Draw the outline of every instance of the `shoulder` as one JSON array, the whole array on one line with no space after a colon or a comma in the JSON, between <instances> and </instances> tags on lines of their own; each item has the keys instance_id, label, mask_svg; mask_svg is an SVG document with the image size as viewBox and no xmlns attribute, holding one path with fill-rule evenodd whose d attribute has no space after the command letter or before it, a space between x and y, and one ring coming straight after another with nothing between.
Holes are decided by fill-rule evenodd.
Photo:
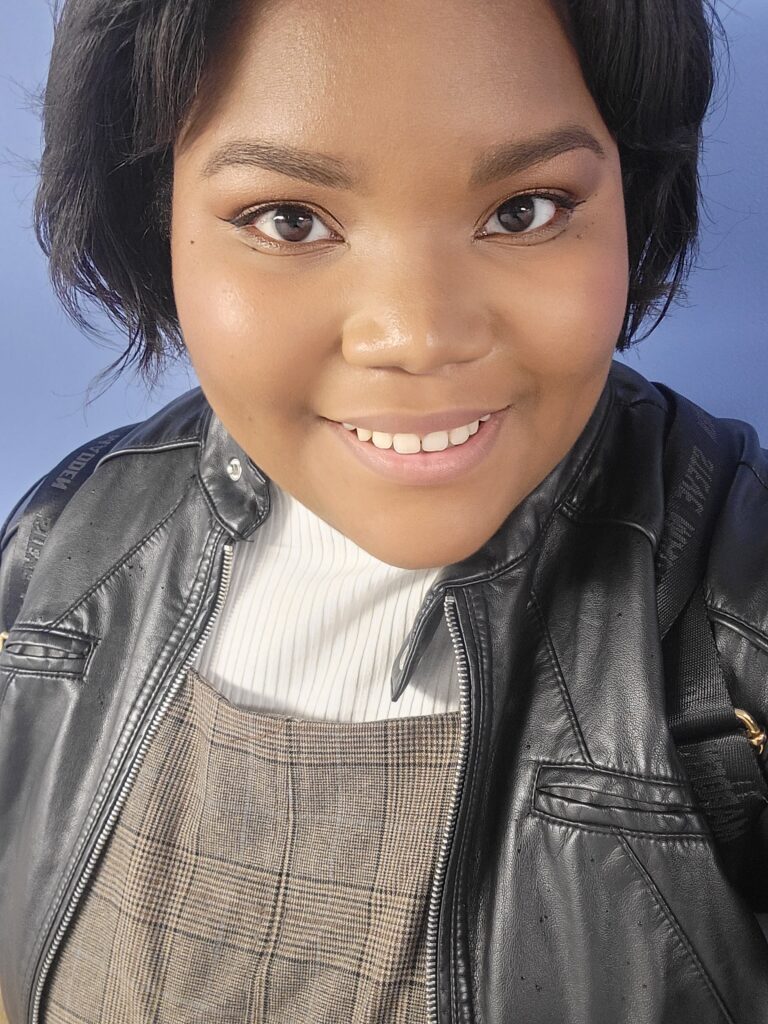
<instances>
[{"instance_id":1,"label":"shoulder","mask_svg":"<svg viewBox=\"0 0 768 1024\"><path fill-rule=\"evenodd\" d=\"M122 456L166 451L200 445L210 408L199 387L186 392L170 402L144 421L119 427L99 436L87 439L63 457L25 492L7 514L0 533L0 551L8 543L31 501L40 499L43 490L65 494L73 494L83 479L87 478L103 463Z\"/></svg>"},{"instance_id":2,"label":"shoulder","mask_svg":"<svg viewBox=\"0 0 768 1024\"><path fill-rule=\"evenodd\" d=\"M744 439L743 449L728 496L721 509L711 541L705 584L707 609L712 624L721 661L734 705L745 709L762 725L768 724L768 572L768 453L760 445L753 429L735 420L733 426Z\"/></svg>"},{"instance_id":3,"label":"shoulder","mask_svg":"<svg viewBox=\"0 0 768 1024\"><path fill-rule=\"evenodd\" d=\"M179 396L144 421L123 426L86 441L65 456L25 492L8 514L0 533L0 629L13 622L45 547L46 554L57 547L52 537L60 534L66 518L70 524L62 542L65 548L76 543L82 523L98 523L110 533L123 538L157 514L157 509L165 501L173 501L175 492L183 487L197 461L197 454L210 422L212 410L198 387Z\"/></svg>"},{"instance_id":4,"label":"shoulder","mask_svg":"<svg viewBox=\"0 0 768 1024\"><path fill-rule=\"evenodd\" d=\"M730 420L724 422L739 435L741 443L740 456L726 501L722 505L711 540L707 576L707 594L710 613L722 624L738 631L768 652L768 451L761 447L755 429L740 421Z\"/></svg>"},{"instance_id":5,"label":"shoulder","mask_svg":"<svg viewBox=\"0 0 768 1024\"><path fill-rule=\"evenodd\" d=\"M198 447L202 441L211 409L201 390L198 386L180 395L144 421L123 429L122 436L99 461L103 462L126 454L159 452L188 447Z\"/></svg>"},{"instance_id":6,"label":"shoulder","mask_svg":"<svg viewBox=\"0 0 768 1024\"><path fill-rule=\"evenodd\" d=\"M717 458L722 458L727 482L713 515L704 579L707 608L734 703L750 710L761 721L768 721L768 511L768 450L763 448L754 426L735 418L716 417L688 398L663 385L653 383L667 401L667 432L683 402L706 434L718 437L716 447L692 444L689 465L681 486L693 508Z\"/></svg>"},{"instance_id":7,"label":"shoulder","mask_svg":"<svg viewBox=\"0 0 768 1024\"><path fill-rule=\"evenodd\" d=\"M706 430L714 428L727 469L727 484L714 514L705 570L706 602L721 659L735 704L749 709L758 720L768 722L768 511L768 451L762 447L755 427L739 419L717 417L684 395L659 382L652 382L624 364L614 362L611 372L612 414L608 423L608 457L603 464L606 480L603 490L611 494L602 502L617 501L615 490L631 489L633 507L647 510L639 520L657 545L670 498L664 491L663 465L672 425L683 405ZM691 451L689 498L693 507L709 468L694 442ZM628 477L635 478L635 485L627 484Z\"/></svg>"},{"instance_id":8,"label":"shoulder","mask_svg":"<svg viewBox=\"0 0 768 1024\"><path fill-rule=\"evenodd\" d=\"M652 427L656 426L654 459L658 462L664 458L664 447L680 404L684 402L705 430L709 429L708 424L716 424L718 436L728 443L723 449L723 457L733 461L733 473L732 486L722 509L724 513L748 497L748 503L759 518L762 513L762 503L768 494L768 450L762 447L755 427L740 419L715 416L689 397L660 382L648 380L631 368L614 360L610 374L614 400L615 422L626 421L629 413L649 438Z\"/></svg>"},{"instance_id":9,"label":"shoulder","mask_svg":"<svg viewBox=\"0 0 768 1024\"><path fill-rule=\"evenodd\" d=\"M667 449L675 437L686 442L692 454L690 500L695 503L697 482L707 467L695 440L691 442L686 431L679 435L671 434L671 427L684 410L702 431L718 437L718 446L706 448L712 459L721 458L726 467L727 485L716 509L708 554L707 587L710 610L742 619L768 637L768 451L762 447L755 427L742 420L715 416L694 401L662 383L649 381L634 370L615 361L609 374L613 397L612 416L608 423L607 462L616 471L608 474L613 485L625 477L628 461L634 468L630 475L643 478L636 486L659 493L658 511L662 516L669 497L663 492L662 471ZM648 518L657 535L661 520Z\"/></svg>"}]
</instances>

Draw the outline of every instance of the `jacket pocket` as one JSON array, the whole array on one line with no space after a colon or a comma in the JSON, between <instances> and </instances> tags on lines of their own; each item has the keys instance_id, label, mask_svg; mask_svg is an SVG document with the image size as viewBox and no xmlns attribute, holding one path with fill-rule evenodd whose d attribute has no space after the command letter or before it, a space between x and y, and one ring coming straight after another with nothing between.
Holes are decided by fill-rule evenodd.
<instances>
[{"instance_id":1,"label":"jacket pocket","mask_svg":"<svg viewBox=\"0 0 768 1024\"><path fill-rule=\"evenodd\" d=\"M537 770L532 801L532 810L549 818L587 828L675 836L709 836L708 829L683 783L672 780L649 779L588 765L568 764L541 764Z\"/></svg>"},{"instance_id":2,"label":"jacket pocket","mask_svg":"<svg viewBox=\"0 0 768 1024\"><path fill-rule=\"evenodd\" d=\"M0 655L0 672L21 675L28 673L66 677L83 675L96 642L93 637L68 631L45 629L34 627L21 626L12 628Z\"/></svg>"}]
</instances>

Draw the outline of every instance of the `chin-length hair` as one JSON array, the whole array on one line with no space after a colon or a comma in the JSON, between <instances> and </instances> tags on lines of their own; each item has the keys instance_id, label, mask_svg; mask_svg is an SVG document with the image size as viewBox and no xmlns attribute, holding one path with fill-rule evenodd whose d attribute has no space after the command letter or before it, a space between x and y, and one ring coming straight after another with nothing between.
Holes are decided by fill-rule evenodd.
<instances>
[{"instance_id":1,"label":"chin-length hair","mask_svg":"<svg viewBox=\"0 0 768 1024\"><path fill-rule=\"evenodd\" d=\"M184 350L172 287L170 245L170 210L173 146L188 117L208 61L241 7L239 0L66 0L59 12L42 108L44 146L34 209L35 235L47 256L53 289L79 328L99 335L93 314L99 306L127 336L127 347L105 373L134 365L148 381L154 381L168 358ZM653 320L643 339L659 324L686 279L697 253L700 197L699 165L703 122L714 90L718 38L728 42L711 0L550 0L579 58L584 79L620 154L628 238L629 282L627 309L615 349L622 351L641 339L637 334L645 320Z\"/></svg>"}]
</instances>

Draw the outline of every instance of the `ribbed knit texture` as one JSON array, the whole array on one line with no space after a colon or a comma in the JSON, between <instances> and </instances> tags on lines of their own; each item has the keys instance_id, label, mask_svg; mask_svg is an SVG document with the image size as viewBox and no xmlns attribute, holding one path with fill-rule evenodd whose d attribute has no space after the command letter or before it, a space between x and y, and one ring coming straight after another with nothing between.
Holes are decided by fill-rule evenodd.
<instances>
[{"instance_id":1,"label":"ribbed knit texture","mask_svg":"<svg viewBox=\"0 0 768 1024\"><path fill-rule=\"evenodd\" d=\"M458 680L453 649L444 617L406 691L396 703L390 700L390 676L392 665L440 568L402 569L375 558L271 481L272 512L250 541L236 542L231 583L224 606L195 665L200 674L235 705L302 718L354 722L443 713L458 710Z\"/></svg>"}]
</instances>

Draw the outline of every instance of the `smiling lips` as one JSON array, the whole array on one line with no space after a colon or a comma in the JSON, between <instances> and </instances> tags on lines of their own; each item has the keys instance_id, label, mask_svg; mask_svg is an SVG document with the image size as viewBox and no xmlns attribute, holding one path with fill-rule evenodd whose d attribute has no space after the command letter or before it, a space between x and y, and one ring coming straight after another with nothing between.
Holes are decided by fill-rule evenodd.
<instances>
[{"instance_id":1,"label":"smiling lips","mask_svg":"<svg viewBox=\"0 0 768 1024\"><path fill-rule=\"evenodd\" d=\"M484 407L459 407L431 413L413 414L398 412L392 413L384 412L369 414L361 414L351 413L338 422L345 422L356 427L378 432L384 432L394 435L398 433L409 433L424 437L431 432L448 431L463 425L468 425L493 413L495 406L491 404Z\"/></svg>"},{"instance_id":2,"label":"smiling lips","mask_svg":"<svg viewBox=\"0 0 768 1024\"><path fill-rule=\"evenodd\" d=\"M327 420L334 434L361 464L381 477L397 484L412 485L442 485L456 481L486 460L494 449L511 406L478 415L476 410L461 410L462 416L474 412L474 418L462 421L455 413L421 417L421 423L427 422L428 432L422 435L396 430L392 433L377 429L385 424L371 417L367 426L348 421ZM415 420L392 415L386 425L410 426Z\"/></svg>"},{"instance_id":3,"label":"smiling lips","mask_svg":"<svg viewBox=\"0 0 768 1024\"><path fill-rule=\"evenodd\" d=\"M441 452L450 446L457 446L462 444L478 431L481 422L487 421L492 413L488 413L462 425L450 429L436 430L422 435L402 432L390 433L380 430L373 430L342 421L342 426L350 432L355 431L359 440L363 442L371 442L377 449L393 449L400 454L414 454L421 451L430 452Z\"/></svg>"}]
</instances>

